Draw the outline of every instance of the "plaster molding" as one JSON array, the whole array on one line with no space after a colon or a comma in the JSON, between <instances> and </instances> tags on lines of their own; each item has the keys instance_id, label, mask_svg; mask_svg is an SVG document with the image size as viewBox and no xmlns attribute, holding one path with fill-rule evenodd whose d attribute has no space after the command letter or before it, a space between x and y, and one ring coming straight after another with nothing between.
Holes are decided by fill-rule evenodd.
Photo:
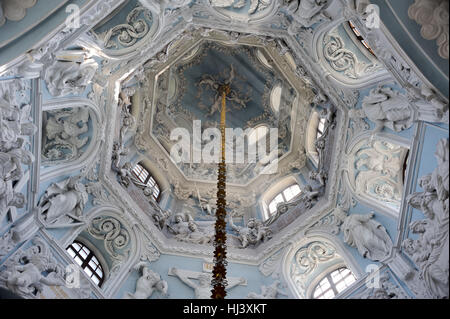
<instances>
[{"instance_id":1,"label":"plaster molding","mask_svg":"<svg viewBox=\"0 0 450 319\"><path fill-rule=\"evenodd\" d=\"M449 30L449 5L448 1L442 0L438 1L422 0L416 0L409 8L408 13L409 18L417 22L421 26L420 35L426 40L436 40L436 44L438 47L438 55L444 59L449 59Z\"/></svg>"}]
</instances>

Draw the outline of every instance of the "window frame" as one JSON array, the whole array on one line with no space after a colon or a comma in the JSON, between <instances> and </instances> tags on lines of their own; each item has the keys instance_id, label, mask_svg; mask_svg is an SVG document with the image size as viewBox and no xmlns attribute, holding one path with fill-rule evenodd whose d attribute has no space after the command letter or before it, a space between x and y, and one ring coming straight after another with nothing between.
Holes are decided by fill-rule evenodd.
<instances>
[{"instance_id":1,"label":"window frame","mask_svg":"<svg viewBox=\"0 0 450 319\"><path fill-rule=\"evenodd\" d=\"M94 284L101 288L104 282L106 273L105 268L99 258L94 252L94 250L89 247L84 243L79 240L74 240L71 244L67 246L66 251L74 261L78 265L81 267L84 272ZM84 258L79 252L85 248L89 251L88 252L84 251L88 255ZM77 256L82 261L81 266L75 259ZM92 260L96 265L95 269L89 264ZM95 283L91 277L95 276L99 282ZM85 271L87 267L92 274L90 275ZM80 246L78 250L74 247L74 243ZM68 250L73 250L71 251L76 255L72 256ZM101 269L101 275L95 270Z\"/></svg>"},{"instance_id":2,"label":"window frame","mask_svg":"<svg viewBox=\"0 0 450 319\"><path fill-rule=\"evenodd\" d=\"M139 163L136 163L132 169L132 171L133 175L137 178L143 183L152 188L154 192L156 186L156 188L158 192L158 194L156 197L152 195L155 201L159 203L161 196L161 189L160 185L153 175L151 173L149 169L148 169L143 165ZM144 178L141 178L141 174L146 171L147 176L146 174ZM138 174L135 170L140 167L140 170Z\"/></svg>"},{"instance_id":3,"label":"window frame","mask_svg":"<svg viewBox=\"0 0 450 319\"><path fill-rule=\"evenodd\" d=\"M272 217L276 212L276 205L277 207L279 203L285 203L297 197L302 193L300 185L297 183L293 183L283 189L274 196L272 198L269 202L268 200L267 208L267 212L268 218ZM299 188L299 192L293 196L293 197L288 200L286 200L286 195L283 193L287 190L293 187L296 186ZM280 202L276 203L275 207L275 211L271 212L270 209L271 204L273 203L278 196L280 196L281 195L283 199L283 202Z\"/></svg>"},{"instance_id":4,"label":"window frame","mask_svg":"<svg viewBox=\"0 0 450 319\"><path fill-rule=\"evenodd\" d=\"M329 271L323 276L321 278L313 287L310 294L310 299L333 299L341 293L353 285L358 280L356 275L351 271L351 269L341 264L338 268L333 268L333 270ZM342 270L348 270L349 274L344 277L342 274L340 279L336 281L333 280L332 275L333 274ZM329 287L325 291L321 291L316 297L315 295L317 290L323 281L327 280ZM331 298L319 298L325 295L329 291L332 291L335 295ZM347 286L338 292L337 285L342 282ZM345 282L345 279L349 277L353 277L353 281L348 286Z\"/></svg>"},{"instance_id":5,"label":"window frame","mask_svg":"<svg viewBox=\"0 0 450 319\"><path fill-rule=\"evenodd\" d=\"M352 31L357 40L359 41L362 46L376 58L376 56L374 52L370 46L368 45L367 41L363 38L361 34L355 25L349 20L348 22L347 20L348 25Z\"/></svg>"}]
</instances>

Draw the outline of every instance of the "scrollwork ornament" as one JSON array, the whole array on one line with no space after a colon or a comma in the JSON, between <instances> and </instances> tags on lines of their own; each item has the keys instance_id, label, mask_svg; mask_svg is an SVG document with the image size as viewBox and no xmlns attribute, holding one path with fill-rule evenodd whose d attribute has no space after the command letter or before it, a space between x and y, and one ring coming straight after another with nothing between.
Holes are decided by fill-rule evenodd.
<instances>
[{"instance_id":1,"label":"scrollwork ornament","mask_svg":"<svg viewBox=\"0 0 450 319\"><path fill-rule=\"evenodd\" d=\"M130 249L129 245L130 241L130 236L128 231L124 229L119 221L113 217L107 216L100 216L93 219L88 229L88 231L93 237L104 241L104 246L109 255L115 260L113 268L113 271L117 269L124 260L128 257Z\"/></svg>"}]
</instances>

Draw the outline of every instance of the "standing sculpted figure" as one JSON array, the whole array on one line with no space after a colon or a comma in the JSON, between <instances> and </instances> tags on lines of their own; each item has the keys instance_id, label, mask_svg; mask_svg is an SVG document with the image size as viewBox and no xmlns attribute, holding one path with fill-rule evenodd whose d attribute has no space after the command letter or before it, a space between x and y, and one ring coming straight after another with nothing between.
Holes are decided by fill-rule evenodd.
<instances>
[{"instance_id":1,"label":"standing sculpted figure","mask_svg":"<svg viewBox=\"0 0 450 319\"><path fill-rule=\"evenodd\" d=\"M385 228L379 223L372 219L374 217L374 213L373 212L364 215L360 214L352 214L345 217L342 225L341 226L344 236L344 242L352 247L356 247L361 255L365 258L375 261L381 261L389 255L393 245L391 240Z\"/></svg>"}]
</instances>

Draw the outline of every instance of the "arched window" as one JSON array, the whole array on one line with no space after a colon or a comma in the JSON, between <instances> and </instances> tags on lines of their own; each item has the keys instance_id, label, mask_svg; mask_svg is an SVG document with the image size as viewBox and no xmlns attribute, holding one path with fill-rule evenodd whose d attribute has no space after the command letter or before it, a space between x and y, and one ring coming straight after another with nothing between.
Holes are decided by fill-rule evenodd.
<instances>
[{"instance_id":1,"label":"arched window","mask_svg":"<svg viewBox=\"0 0 450 319\"><path fill-rule=\"evenodd\" d=\"M156 201L158 201L160 193L160 189L158 184L151 174L150 175L149 171L139 164L136 164L133 170L134 175L143 183L150 187L153 191L152 195Z\"/></svg>"},{"instance_id":2,"label":"arched window","mask_svg":"<svg viewBox=\"0 0 450 319\"><path fill-rule=\"evenodd\" d=\"M312 298L317 299L331 299L333 298L355 282L356 279L352 272L346 267L342 267L329 273L318 283L314 289L312 294Z\"/></svg>"},{"instance_id":3,"label":"arched window","mask_svg":"<svg viewBox=\"0 0 450 319\"><path fill-rule=\"evenodd\" d=\"M75 241L66 249L69 254L75 261L84 271L92 281L100 287L102 285L104 278L104 272L102 267L98 259L91 250L82 243L78 241Z\"/></svg>"},{"instance_id":4,"label":"arched window","mask_svg":"<svg viewBox=\"0 0 450 319\"><path fill-rule=\"evenodd\" d=\"M348 23L351 29L355 35L357 39L358 40L359 40L364 47L374 56L375 56L375 54L368 44L364 39L361 34L355 26L351 21L348 21Z\"/></svg>"},{"instance_id":5,"label":"arched window","mask_svg":"<svg viewBox=\"0 0 450 319\"><path fill-rule=\"evenodd\" d=\"M324 131L326 118L324 117L320 117L317 127L316 134L316 139L320 138L323 135Z\"/></svg>"},{"instance_id":6,"label":"arched window","mask_svg":"<svg viewBox=\"0 0 450 319\"><path fill-rule=\"evenodd\" d=\"M298 184L294 184L286 188L271 200L268 206L270 216L271 215L272 215L276 212L278 203L288 202L289 201L301 193L301 190Z\"/></svg>"}]
</instances>

